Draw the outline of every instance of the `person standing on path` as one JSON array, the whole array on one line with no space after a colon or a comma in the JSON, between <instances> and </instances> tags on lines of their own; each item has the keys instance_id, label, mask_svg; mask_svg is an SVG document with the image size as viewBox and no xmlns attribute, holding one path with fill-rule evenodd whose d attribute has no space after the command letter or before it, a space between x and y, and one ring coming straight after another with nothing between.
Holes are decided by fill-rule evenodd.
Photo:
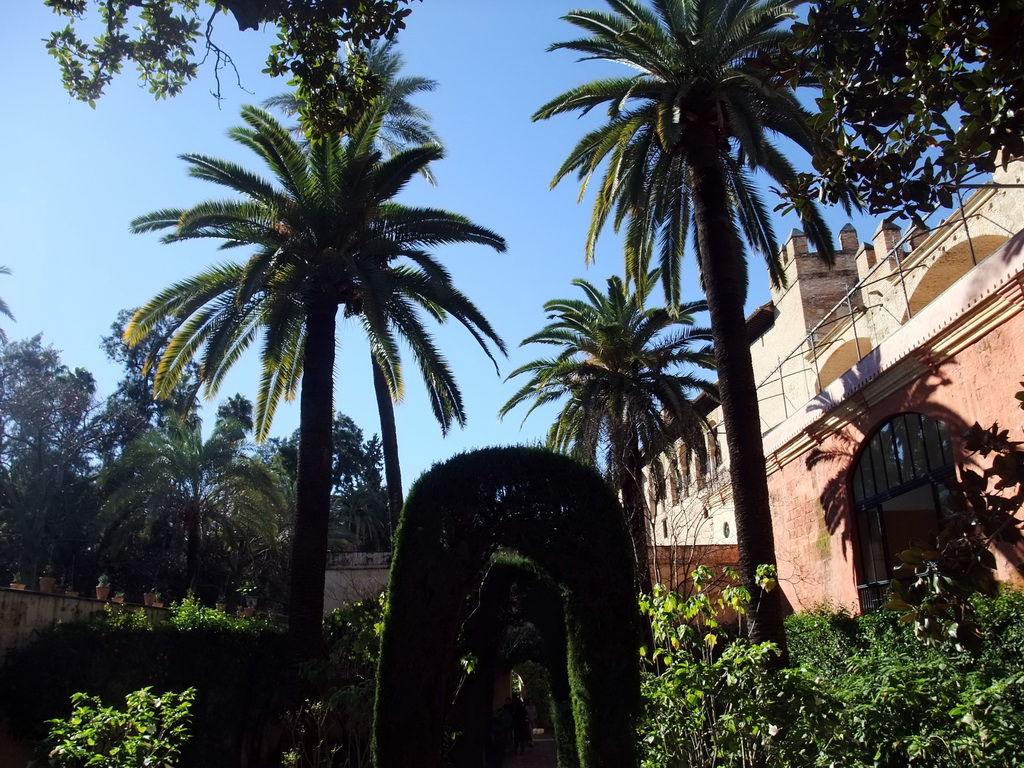
<instances>
[{"instance_id":1,"label":"person standing on path","mask_svg":"<svg viewBox=\"0 0 1024 768\"><path fill-rule=\"evenodd\" d=\"M537 726L538 709L529 696L524 701L524 705L527 717L527 727L528 743L530 747L534 747L533 738L533 729Z\"/></svg>"},{"instance_id":2,"label":"person standing on path","mask_svg":"<svg viewBox=\"0 0 1024 768\"><path fill-rule=\"evenodd\" d=\"M513 699L512 706L513 730L514 754L524 754L526 745L530 739L530 727L526 709L522 699L517 696Z\"/></svg>"}]
</instances>

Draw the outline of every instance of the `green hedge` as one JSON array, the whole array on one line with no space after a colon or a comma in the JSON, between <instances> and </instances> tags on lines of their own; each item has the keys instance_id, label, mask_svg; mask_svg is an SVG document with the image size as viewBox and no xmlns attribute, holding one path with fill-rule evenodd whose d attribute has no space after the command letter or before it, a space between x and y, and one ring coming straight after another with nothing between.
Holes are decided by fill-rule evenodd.
<instances>
[{"instance_id":1,"label":"green hedge","mask_svg":"<svg viewBox=\"0 0 1024 768\"><path fill-rule=\"evenodd\" d=\"M491 560L503 548L525 556L552 580L561 598L568 648L567 660L580 765L586 768L631 766L636 762L635 723L639 705L638 612L634 590L632 545L617 500L599 474L563 456L539 449L495 448L460 455L422 475L410 492L397 533L378 676L374 752L378 768L437 768L443 759L446 727L457 680L460 630L474 607L473 600Z\"/></svg>"},{"instance_id":2,"label":"green hedge","mask_svg":"<svg viewBox=\"0 0 1024 768\"><path fill-rule=\"evenodd\" d=\"M57 625L28 646L10 655L0 674L0 705L15 737L36 742L47 735L47 719L68 717L72 693L83 692L96 696L108 704L122 703L129 692L150 686L156 693L196 688L196 698L192 710L192 737L185 745L181 763L196 768L218 768L238 764L241 755L258 753L274 719L275 694L279 691L285 650L284 633L276 625L260 620L239 620L189 602L175 610L171 620L152 626L141 613L116 612L89 622Z\"/></svg>"}]
</instances>

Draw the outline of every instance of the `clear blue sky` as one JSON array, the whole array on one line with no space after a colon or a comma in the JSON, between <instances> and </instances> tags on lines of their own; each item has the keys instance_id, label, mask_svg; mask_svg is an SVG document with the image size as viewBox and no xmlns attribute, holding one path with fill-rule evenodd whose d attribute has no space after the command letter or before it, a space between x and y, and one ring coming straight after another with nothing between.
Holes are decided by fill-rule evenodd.
<instances>
[{"instance_id":1,"label":"clear blue sky","mask_svg":"<svg viewBox=\"0 0 1024 768\"><path fill-rule=\"evenodd\" d=\"M519 386L502 380L514 368L545 353L544 348L518 348L520 340L544 326L543 302L579 294L570 281L582 276L598 284L622 269L618 244L610 232L603 239L596 265L586 268L582 254L592 199L577 204L578 187L569 180L550 191L550 178L573 145L595 121L566 116L533 125L529 117L543 102L575 85L617 71L608 63L577 62L574 53L545 51L550 43L575 37L576 28L558 18L570 9L606 7L596 0L427 0L410 4L413 11L397 42L406 62L405 73L437 79L440 87L417 102L430 112L447 154L434 169L439 187L417 183L402 194L403 202L448 208L499 232L510 246L501 256L481 247L454 247L438 253L457 283L484 312L511 348L498 373L460 325L437 329L437 337L462 386L469 416L468 428L441 438L410 357L406 364L407 394L396 411L405 486L436 462L469 448L541 441L551 412L538 411L520 428L521 414L499 422L496 412ZM216 38L237 62L242 90L230 72L221 72L223 99L219 104L209 93L215 84L210 66L178 98L156 102L127 68L93 109L66 96L56 66L40 40L61 23L39 0L16 0L7 11L0 38L3 168L2 203L5 225L0 244L0 262L14 274L0 277L0 290L18 321L0 320L12 340L42 333L45 341L60 350L66 365L87 367L96 377L101 395L109 394L121 374L97 347L120 309L139 306L162 288L223 258L209 243L161 245L155 235L130 235L127 224L136 216L163 207L182 207L223 194L213 185L188 178L178 154L193 152L234 159L256 170L251 153L225 139L226 130L237 123L240 106L286 90L285 82L260 75L269 37L251 32L237 34L230 18L220 18ZM335 405L370 434L379 430L370 381L368 353L356 326L341 323ZM221 392L221 399L238 391L254 399L258 374L255 348L236 368ZM760 264L752 264L750 307L767 301L767 277ZM278 413L272 434L288 434L297 426L297 406L285 406ZM782 239L794 223L780 221L776 229ZM846 219L839 210L831 217L836 231ZM864 224L861 238L872 236Z\"/></svg>"}]
</instances>

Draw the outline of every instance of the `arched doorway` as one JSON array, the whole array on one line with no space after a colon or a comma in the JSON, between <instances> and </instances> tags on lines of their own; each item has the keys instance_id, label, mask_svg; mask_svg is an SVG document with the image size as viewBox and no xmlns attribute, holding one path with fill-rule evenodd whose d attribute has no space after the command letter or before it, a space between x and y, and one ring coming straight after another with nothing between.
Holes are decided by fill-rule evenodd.
<instances>
[{"instance_id":1,"label":"arched doorway","mask_svg":"<svg viewBox=\"0 0 1024 768\"><path fill-rule=\"evenodd\" d=\"M636 765L635 725L639 710L639 614L635 592L632 544L618 500L598 473L563 456L539 449L499 448L469 452L438 465L422 476L411 490L399 526L388 594L388 612L382 636L374 726L374 755L377 768L437 768L441 765L459 677L459 648L488 570L498 553L515 552L550 580L560 602L565 636L565 665L571 695L576 754L580 768L620 768Z\"/></svg>"},{"instance_id":2,"label":"arched doorway","mask_svg":"<svg viewBox=\"0 0 1024 768\"><path fill-rule=\"evenodd\" d=\"M897 554L908 547L912 539L929 539L937 533L942 514L943 500L947 492L943 484L954 472L954 464L950 434L944 424L921 413L902 413L884 423L872 436L863 450L852 475L852 484L859 557L859 591L861 611L875 610L885 603Z\"/></svg>"}]
</instances>

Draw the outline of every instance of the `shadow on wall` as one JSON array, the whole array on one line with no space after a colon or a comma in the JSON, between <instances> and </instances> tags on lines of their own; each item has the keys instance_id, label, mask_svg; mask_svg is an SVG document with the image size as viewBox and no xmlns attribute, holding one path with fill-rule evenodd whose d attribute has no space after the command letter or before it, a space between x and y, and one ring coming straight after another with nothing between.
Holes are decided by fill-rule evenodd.
<instances>
[{"instance_id":1,"label":"shadow on wall","mask_svg":"<svg viewBox=\"0 0 1024 768\"><path fill-rule=\"evenodd\" d=\"M934 392L948 385L952 381L943 371L956 363L947 362L905 389L900 399L884 409L866 409L863 415L854 422L864 437L856 439L849 434L850 427L829 436L827 448L813 448L804 462L809 471L827 465L833 469L819 496L825 526L830 536L841 535L843 555L849 557L854 535L852 495L850 488L850 476L870 438L880 426L897 414L907 412L920 412L944 424L952 437L955 457L962 455L962 436L969 427L961 415L928 401Z\"/></svg>"}]
</instances>

